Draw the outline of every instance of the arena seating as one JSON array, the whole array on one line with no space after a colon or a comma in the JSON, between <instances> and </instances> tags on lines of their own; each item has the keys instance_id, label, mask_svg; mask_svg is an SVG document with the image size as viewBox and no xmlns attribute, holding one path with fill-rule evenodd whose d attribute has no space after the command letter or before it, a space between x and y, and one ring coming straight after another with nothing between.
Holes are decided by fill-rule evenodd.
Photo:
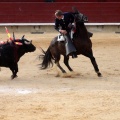
<instances>
[{"instance_id":1,"label":"arena seating","mask_svg":"<svg viewBox=\"0 0 120 120\"><path fill-rule=\"evenodd\" d=\"M95 0L87 0L93 2L72 2L74 0L70 0L71 2L59 2L62 0L54 0L54 2L43 2L43 0L32 0L29 2L27 2L31 0L18 0L16 1L18 2L12 2L16 0L1 0L0 5L0 23L53 23L54 21L54 14L55 10L60 9L63 11L71 11L71 7L74 6L76 6L81 13L83 13L88 16L89 22L92 23L101 23L105 22L112 23L119 23L120 21L120 14L119 16L120 10L120 2L110 2L113 0L104 0L107 1L111 1L109 2L94 2ZM78 0L81 1L83 0ZM7 1L9 2L6 2Z\"/></svg>"}]
</instances>

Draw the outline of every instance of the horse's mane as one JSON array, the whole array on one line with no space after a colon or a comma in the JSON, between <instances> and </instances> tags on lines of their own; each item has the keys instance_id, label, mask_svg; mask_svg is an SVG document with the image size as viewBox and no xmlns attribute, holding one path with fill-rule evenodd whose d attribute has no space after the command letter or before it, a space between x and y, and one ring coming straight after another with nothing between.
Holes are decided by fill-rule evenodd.
<instances>
[{"instance_id":1,"label":"horse's mane","mask_svg":"<svg viewBox=\"0 0 120 120\"><path fill-rule=\"evenodd\" d=\"M80 38L84 37L84 39L87 35L87 30L85 25L84 22L80 22L80 21L76 23L76 35L82 37Z\"/></svg>"}]
</instances>

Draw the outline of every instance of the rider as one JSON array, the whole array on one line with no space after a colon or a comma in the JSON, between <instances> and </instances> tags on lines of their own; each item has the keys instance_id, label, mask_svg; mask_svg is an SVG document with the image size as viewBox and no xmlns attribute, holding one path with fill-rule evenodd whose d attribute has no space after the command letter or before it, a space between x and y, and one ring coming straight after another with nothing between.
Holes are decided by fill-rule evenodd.
<instances>
[{"instance_id":1,"label":"rider","mask_svg":"<svg viewBox=\"0 0 120 120\"><path fill-rule=\"evenodd\" d=\"M56 10L55 13L55 18L56 16L55 23L55 29L62 34L63 34L66 40L66 45L65 43L66 51L66 55L69 56L67 55L72 55L72 58L77 58L76 49L71 39L70 34L72 27L72 23L74 22L74 18L73 14L69 13L71 12L66 12L64 13L60 10Z\"/></svg>"}]
</instances>

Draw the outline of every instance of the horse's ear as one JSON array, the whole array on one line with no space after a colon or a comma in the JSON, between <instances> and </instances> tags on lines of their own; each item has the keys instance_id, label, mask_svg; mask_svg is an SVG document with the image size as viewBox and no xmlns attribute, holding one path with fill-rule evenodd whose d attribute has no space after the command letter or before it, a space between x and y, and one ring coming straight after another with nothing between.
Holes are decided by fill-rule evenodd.
<instances>
[{"instance_id":1,"label":"horse's ear","mask_svg":"<svg viewBox=\"0 0 120 120\"><path fill-rule=\"evenodd\" d=\"M13 40L15 40L15 36L13 31Z\"/></svg>"},{"instance_id":2,"label":"horse's ear","mask_svg":"<svg viewBox=\"0 0 120 120\"><path fill-rule=\"evenodd\" d=\"M24 35L25 36L24 34L21 39L24 39Z\"/></svg>"},{"instance_id":3,"label":"horse's ear","mask_svg":"<svg viewBox=\"0 0 120 120\"><path fill-rule=\"evenodd\" d=\"M77 13L78 15L79 12L75 6L73 6L72 9L73 13Z\"/></svg>"}]
</instances>

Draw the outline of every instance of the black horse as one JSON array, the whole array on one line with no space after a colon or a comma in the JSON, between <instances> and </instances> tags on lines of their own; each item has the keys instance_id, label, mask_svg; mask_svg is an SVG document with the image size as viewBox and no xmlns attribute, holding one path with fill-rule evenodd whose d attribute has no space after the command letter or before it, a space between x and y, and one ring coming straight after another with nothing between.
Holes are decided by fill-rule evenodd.
<instances>
[{"instance_id":1,"label":"black horse","mask_svg":"<svg viewBox=\"0 0 120 120\"><path fill-rule=\"evenodd\" d=\"M100 72L99 73L99 69L94 56L93 55L92 47L92 43L88 35L88 32L84 24L84 23L87 19L85 18L87 17L77 11L77 14L75 14L76 33L74 35L73 39L73 43L75 46L77 50L77 55L80 55L81 54L89 58L90 58L92 64L95 70L95 71L99 77L102 76ZM65 44L66 43L57 41L57 38L59 37L55 37L51 42L49 47L48 48L46 52L42 49L42 50L44 54L45 55L40 55L40 57L43 57L43 60L41 64L41 69L45 69L51 65L53 65L53 60L55 63L59 68L62 72L62 73L66 73L66 71L61 67L59 63L60 57L60 55L63 55L64 57L64 63L70 71L73 71L71 67L69 65L69 56L66 56Z\"/></svg>"}]
</instances>

